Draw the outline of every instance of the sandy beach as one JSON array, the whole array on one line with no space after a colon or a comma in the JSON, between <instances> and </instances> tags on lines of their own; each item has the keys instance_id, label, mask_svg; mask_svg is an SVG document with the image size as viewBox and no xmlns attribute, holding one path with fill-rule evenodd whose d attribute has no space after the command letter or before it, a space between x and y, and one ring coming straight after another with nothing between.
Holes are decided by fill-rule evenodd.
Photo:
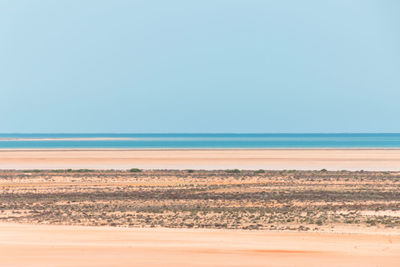
<instances>
[{"instance_id":1,"label":"sandy beach","mask_svg":"<svg viewBox=\"0 0 400 267\"><path fill-rule=\"evenodd\" d=\"M135 167L147 169L291 169L287 171L274 171L258 173L254 171L231 172L227 170L213 171L143 171L139 172L119 171L2 171L0 187L1 194L0 225L0 265L8 267L23 266L81 267L138 266L350 266L397 266L400 261L400 243L398 203L398 172L363 172L289 171L293 169L368 170L400 170L400 150L346 150L320 149L300 150L273 149L267 150L0 150L0 169L67 169L71 168L108 169L126 169ZM202 224L208 227L198 229Z\"/></svg>"},{"instance_id":2,"label":"sandy beach","mask_svg":"<svg viewBox=\"0 0 400 267\"><path fill-rule=\"evenodd\" d=\"M0 97L0 267L400 267L400 75L400 1L165 1L69 1L11 1L0 1Z\"/></svg>"},{"instance_id":3,"label":"sandy beach","mask_svg":"<svg viewBox=\"0 0 400 267\"><path fill-rule=\"evenodd\" d=\"M79 266L83 267L114 266L237 266L370 266L397 266L400 261L400 235L360 234L293 233L266 232L262 231L202 230L174 229L137 229L102 227L59 226L13 224L3 223L0 226L0 258L1 266L49 266L58 267Z\"/></svg>"},{"instance_id":4,"label":"sandy beach","mask_svg":"<svg viewBox=\"0 0 400 267\"><path fill-rule=\"evenodd\" d=\"M324 168L330 170L364 170L387 171L400 171L400 149L257 149L251 150L247 149L211 150L202 149L196 150L93 150L5 150L0 150L0 169L56 169L79 168L102 169L125 169L134 167L148 169L225 169L229 168L250 169L283 169L316 170Z\"/></svg>"}]
</instances>

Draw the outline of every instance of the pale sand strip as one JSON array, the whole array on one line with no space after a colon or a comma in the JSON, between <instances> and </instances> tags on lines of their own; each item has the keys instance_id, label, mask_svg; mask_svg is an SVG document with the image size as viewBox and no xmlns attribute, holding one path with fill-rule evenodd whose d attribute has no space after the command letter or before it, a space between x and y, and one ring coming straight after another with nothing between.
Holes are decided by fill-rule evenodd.
<instances>
[{"instance_id":1,"label":"pale sand strip","mask_svg":"<svg viewBox=\"0 0 400 267\"><path fill-rule=\"evenodd\" d=\"M80 168L103 169L125 169L134 167L148 169L224 169L228 168L251 169L320 169L325 168L329 170L385 170L400 171L400 149L255 149L211 150L206 150L0 150L0 169L53 169Z\"/></svg>"},{"instance_id":2,"label":"pale sand strip","mask_svg":"<svg viewBox=\"0 0 400 267\"><path fill-rule=\"evenodd\" d=\"M29 266L75 267L150 266L269 266L364 266L399 266L400 258L400 236L372 234L368 235L356 234L298 233L286 233L258 231L210 230L168 229L147 229L96 227L29 225L24 225L1 223L0 228L0 263L2 267Z\"/></svg>"},{"instance_id":3,"label":"pale sand strip","mask_svg":"<svg viewBox=\"0 0 400 267\"><path fill-rule=\"evenodd\" d=\"M26 141L34 142L47 141L116 141L133 140L137 140L137 138L123 137L92 137L88 138L82 137L70 137L68 138L0 138L0 142L7 142L11 141L15 142Z\"/></svg>"}]
</instances>

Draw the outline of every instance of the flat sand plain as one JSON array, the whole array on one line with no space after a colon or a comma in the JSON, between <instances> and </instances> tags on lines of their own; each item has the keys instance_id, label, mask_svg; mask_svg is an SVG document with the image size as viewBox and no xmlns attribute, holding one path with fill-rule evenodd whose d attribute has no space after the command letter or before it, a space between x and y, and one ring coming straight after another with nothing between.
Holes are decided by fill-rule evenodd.
<instances>
[{"instance_id":1,"label":"flat sand plain","mask_svg":"<svg viewBox=\"0 0 400 267\"><path fill-rule=\"evenodd\" d=\"M98 169L125 169L134 167L148 169L225 169L229 168L248 169L264 169L279 170L286 169L309 170L318 170L324 168L330 170L360 170L383 171L400 171L400 149L252 149L243 149L209 150L205 149L193 150L66 150L9 150L1 149L0 154L0 169L66 169L70 168L77 169L81 168Z\"/></svg>"},{"instance_id":2,"label":"flat sand plain","mask_svg":"<svg viewBox=\"0 0 400 267\"><path fill-rule=\"evenodd\" d=\"M1 266L16 266L89 267L164 266L308 266L350 266L354 267L399 266L400 258L400 236L372 234L368 235L350 234L306 233L282 233L261 231L193 229L167 229L163 228L153 229L65 226L31 225L0 223L0 260Z\"/></svg>"},{"instance_id":3,"label":"flat sand plain","mask_svg":"<svg viewBox=\"0 0 400 267\"><path fill-rule=\"evenodd\" d=\"M400 266L400 215L399 210L400 150L278 150L0 150L0 169L33 169L29 171L0 171L0 266L13 267L18 266L81 266L311 266ZM139 172L118 171L62 170L57 169L126 169L135 167L149 169L250 169L246 171L173 171L150 170ZM332 170L382 170L369 172L329 171L293 171L293 169L320 169ZM251 169L287 169L287 171L251 171ZM35 169L56 169L51 171L40 171Z\"/></svg>"},{"instance_id":4,"label":"flat sand plain","mask_svg":"<svg viewBox=\"0 0 400 267\"><path fill-rule=\"evenodd\" d=\"M206 171L150 170L138 172L121 171L63 170L46 171L42 170L20 171L0 171L0 266L12 267L19 266L85 267L90 266L227 266L397 266L400 261L400 213L399 172L299 171Z\"/></svg>"}]
</instances>

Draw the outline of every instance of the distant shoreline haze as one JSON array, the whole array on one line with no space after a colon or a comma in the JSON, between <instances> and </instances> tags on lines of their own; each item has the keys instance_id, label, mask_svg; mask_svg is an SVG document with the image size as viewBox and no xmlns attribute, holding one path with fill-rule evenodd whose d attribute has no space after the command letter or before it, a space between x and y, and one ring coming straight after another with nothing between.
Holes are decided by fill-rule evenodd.
<instances>
[{"instance_id":1,"label":"distant shoreline haze","mask_svg":"<svg viewBox=\"0 0 400 267\"><path fill-rule=\"evenodd\" d=\"M13 134L0 134L0 149L43 149L62 148L67 149L90 148L140 149L152 148L169 149L198 149L207 148L224 149L235 148L400 148L400 133L315 133L311 134L303 133L297 133L293 134L285 133L252 134L218 133L203 134L199 133L184 134L178 133L153 133L143 134L101 133L97 134L87 133L66 134L50 133L45 134L41 133L15 133Z\"/></svg>"}]
</instances>

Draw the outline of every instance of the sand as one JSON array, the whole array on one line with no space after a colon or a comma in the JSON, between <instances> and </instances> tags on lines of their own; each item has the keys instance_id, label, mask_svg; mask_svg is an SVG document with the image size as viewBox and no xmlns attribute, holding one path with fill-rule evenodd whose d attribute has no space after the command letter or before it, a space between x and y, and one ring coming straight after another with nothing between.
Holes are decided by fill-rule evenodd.
<instances>
[{"instance_id":1,"label":"sand","mask_svg":"<svg viewBox=\"0 0 400 267\"><path fill-rule=\"evenodd\" d=\"M25 225L2 223L0 227L0 260L1 266L43 266L62 267L73 266L87 267L116 266L120 267L129 266L262 266L377 266L398 266L400 259L400 235L303 233L286 233L258 231L167 229L163 228L151 229L118 228L106 227L56 226L38 225Z\"/></svg>"},{"instance_id":2,"label":"sand","mask_svg":"<svg viewBox=\"0 0 400 267\"><path fill-rule=\"evenodd\" d=\"M322 232L285 232L258 230L196 229L136 228L110 227L40 225L32 224L0 223L0 266L10 267L21 266L83 267L144 266L314 266L399 266L400 258L400 232L395 229L382 229L359 227L342 230L336 227L334 233ZM0 169L64 169L71 168L110 169L144 168L175 169L288 169L369 170L387 170L400 171L400 150L394 149L276 149L264 150L255 150L0 150ZM7 183L8 193L13 193L13 189ZM27 179L26 175L20 179Z\"/></svg>"},{"instance_id":3,"label":"sand","mask_svg":"<svg viewBox=\"0 0 400 267\"><path fill-rule=\"evenodd\" d=\"M65 169L69 168L112 169L140 168L149 169L225 169L229 168L250 169L283 169L318 170L324 168L330 170L353 170L400 171L400 149L261 149L201 150L83 150L3 150L0 153L0 169Z\"/></svg>"},{"instance_id":4,"label":"sand","mask_svg":"<svg viewBox=\"0 0 400 267\"><path fill-rule=\"evenodd\" d=\"M74 137L70 137L68 138L0 138L0 142L7 142L11 141L15 142L28 141L117 141L130 140L134 140L137 138L121 137L96 137L88 138Z\"/></svg>"}]
</instances>

